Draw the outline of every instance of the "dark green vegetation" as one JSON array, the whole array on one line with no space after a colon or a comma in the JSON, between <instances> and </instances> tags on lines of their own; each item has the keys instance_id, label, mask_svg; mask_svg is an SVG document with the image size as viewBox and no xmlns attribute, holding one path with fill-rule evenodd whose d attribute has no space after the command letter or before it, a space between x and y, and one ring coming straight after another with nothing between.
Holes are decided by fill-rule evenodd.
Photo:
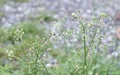
<instances>
[{"instance_id":1,"label":"dark green vegetation","mask_svg":"<svg viewBox=\"0 0 120 75\"><path fill-rule=\"evenodd\" d=\"M0 7L4 4L5 4L6 1L4 0L0 0Z\"/></svg>"},{"instance_id":2,"label":"dark green vegetation","mask_svg":"<svg viewBox=\"0 0 120 75\"><path fill-rule=\"evenodd\" d=\"M19 2L20 3L30 1L28 0L12 0L10 1Z\"/></svg>"},{"instance_id":3,"label":"dark green vegetation","mask_svg":"<svg viewBox=\"0 0 120 75\"><path fill-rule=\"evenodd\" d=\"M30 16L29 15L30 20L36 22L46 22L55 21L57 19L55 19L50 15L49 15L45 12L43 12L39 14L35 16L36 15Z\"/></svg>"}]
</instances>

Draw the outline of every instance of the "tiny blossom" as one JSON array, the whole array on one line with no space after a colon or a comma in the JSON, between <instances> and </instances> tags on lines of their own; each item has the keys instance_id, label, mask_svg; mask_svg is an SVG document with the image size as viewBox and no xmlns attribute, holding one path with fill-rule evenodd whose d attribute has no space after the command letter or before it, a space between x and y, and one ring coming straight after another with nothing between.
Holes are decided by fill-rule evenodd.
<instances>
[{"instance_id":1,"label":"tiny blossom","mask_svg":"<svg viewBox=\"0 0 120 75\"><path fill-rule=\"evenodd\" d=\"M71 40L74 42L75 42L78 40L76 39Z\"/></svg>"},{"instance_id":2,"label":"tiny blossom","mask_svg":"<svg viewBox=\"0 0 120 75\"><path fill-rule=\"evenodd\" d=\"M112 55L116 57L120 54L117 52L113 52Z\"/></svg>"},{"instance_id":3,"label":"tiny blossom","mask_svg":"<svg viewBox=\"0 0 120 75\"><path fill-rule=\"evenodd\" d=\"M107 15L106 13L101 13L100 16L104 18L108 16Z\"/></svg>"},{"instance_id":4,"label":"tiny blossom","mask_svg":"<svg viewBox=\"0 0 120 75\"><path fill-rule=\"evenodd\" d=\"M9 58L10 57L14 55L13 51L9 51L8 54Z\"/></svg>"},{"instance_id":5,"label":"tiny blossom","mask_svg":"<svg viewBox=\"0 0 120 75\"><path fill-rule=\"evenodd\" d=\"M75 68L76 73L79 69L79 66L77 64L75 67Z\"/></svg>"},{"instance_id":6,"label":"tiny blossom","mask_svg":"<svg viewBox=\"0 0 120 75\"><path fill-rule=\"evenodd\" d=\"M71 43L67 43L67 46L70 47L71 45Z\"/></svg>"},{"instance_id":7,"label":"tiny blossom","mask_svg":"<svg viewBox=\"0 0 120 75\"><path fill-rule=\"evenodd\" d=\"M60 36L58 37L60 41L61 40L64 39Z\"/></svg>"},{"instance_id":8,"label":"tiny blossom","mask_svg":"<svg viewBox=\"0 0 120 75\"><path fill-rule=\"evenodd\" d=\"M72 16L76 18L77 17L76 13L72 13Z\"/></svg>"}]
</instances>

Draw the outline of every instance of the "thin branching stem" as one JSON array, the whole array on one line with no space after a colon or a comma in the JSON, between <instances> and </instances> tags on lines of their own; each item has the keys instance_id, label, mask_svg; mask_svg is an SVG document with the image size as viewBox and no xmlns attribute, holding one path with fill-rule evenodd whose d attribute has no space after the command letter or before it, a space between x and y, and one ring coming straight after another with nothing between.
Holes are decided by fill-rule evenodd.
<instances>
[{"instance_id":1,"label":"thin branching stem","mask_svg":"<svg viewBox=\"0 0 120 75\"><path fill-rule=\"evenodd\" d=\"M41 62L42 66L43 66L47 73L47 75L51 75L50 74L48 70L42 60Z\"/></svg>"},{"instance_id":2,"label":"thin branching stem","mask_svg":"<svg viewBox=\"0 0 120 75\"><path fill-rule=\"evenodd\" d=\"M83 32L84 36L83 34L84 47L84 63L85 75L87 75L87 50L86 43L86 39L85 35L86 35L85 25L81 25L83 26Z\"/></svg>"},{"instance_id":3,"label":"thin branching stem","mask_svg":"<svg viewBox=\"0 0 120 75\"><path fill-rule=\"evenodd\" d=\"M89 50L92 45L96 36L98 29L102 26L99 26L99 27L95 29L93 36L88 47ZM88 51L87 52L88 54Z\"/></svg>"}]
</instances>

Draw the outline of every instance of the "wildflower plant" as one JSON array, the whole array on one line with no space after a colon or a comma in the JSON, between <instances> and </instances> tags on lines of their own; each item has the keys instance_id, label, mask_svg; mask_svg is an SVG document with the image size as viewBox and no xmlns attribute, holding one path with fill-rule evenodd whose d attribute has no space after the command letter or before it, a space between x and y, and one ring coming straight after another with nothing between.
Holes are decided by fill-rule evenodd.
<instances>
[{"instance_id":1,"label":"wildflower plant","mask_svg":"<svg viewBox=\"0 0 120 75\"><path fill-rule=\"evenodd\" d=\"M65 29L61 22L60 24L59 22L54 24L54 30L51 30L58 34L53 38L51 38L56 40L56 43L54 40L54 44L59 43L59 46L58 44L56 45L58 50L62 48L64 54L65 51L65 55L63 54L63 56L61 54L61 57L65 57L63 58L67 61L63 62L61 62L61 66L66 64L68 65L64 67L70 72L66 74L69 75L69 74L76 75L95 75L99 74L106 75L113 75L110 73L114 73L113 72L111 67L115 64L113 64L113 61L118 61L114 58L108 59L107 53L108 55L109 51L109 45L103 42L104 41L106 37L102 31L103 31L106 26L105 22L104 24L104 19L109 16L105 13L102 13L98 15L93 14L93 17L89 19L81 16L80 11L75 11L77 12L72 13L73 19L72 17L72 21L76 22L77 26L77 28L70 27ZM107 63L109 64L104 64ZM71 56L72 54L72 58ZM117 68L116 69L117 71Z\"/></svg>"},{"instance_id":2,"label":"wildflower plant","mask_svg":"<svg viewBox=\"0 0 120 75\"><path fill-rule=\"evenodd\" d=\"M25 61L25 65L26 64L24 69L25 73L25 74L32 75L44 74L48 74L49 75L49 73L45 65L45 63L43 59L42 58L44 54L45 50L46 50L49 43L48 44L48 40L44 39L42 39L42 42L39 36L37 34L35 37L31 37L31 39L31 43L30 41L29 48L27 50L27 54L24 55L24 59L23 60ZM36 39L34 40L32 40L32 39Z\"/></svg>"},{"instance_id":3,"label":"wildflower plant","mask_svg":"<svg viewBox=\"0 0 120 75\"><path fill-rule=\"evenodd\" d=\"M6 30L2 32L6 33L3 36L1 32L1 34L4 38L3 44L2 45L0 49L0 50L2 54L3 60L2 58L0 64L4 65L3 66L3 67L0 65L2 69L1 71L4 70L4 66L10 65L8 66L8 70L11 70L9 71L13 73L7 73L11 74L15 73L15 75L17 74L15 72L17 72L19 73L18 74L23 75L32 75L47 74L47 75L49 74L45 65L46 65L46 63L43 58L44 52L46 52L49 47L51 47L51 45L49 41L42 32L45 32L43 31L41 32L34 24L22 23L22 25L16 26L10 28L6 28ZM0 72L1 75L3 75L5 74ZM34 26L32 28L28 27L30 26ZM18 72L22 72L23 73L20 73ZM0 39L3 40L3 38ZM7 60L7 64L6 62Z\"/></svg>"}]
</instances>

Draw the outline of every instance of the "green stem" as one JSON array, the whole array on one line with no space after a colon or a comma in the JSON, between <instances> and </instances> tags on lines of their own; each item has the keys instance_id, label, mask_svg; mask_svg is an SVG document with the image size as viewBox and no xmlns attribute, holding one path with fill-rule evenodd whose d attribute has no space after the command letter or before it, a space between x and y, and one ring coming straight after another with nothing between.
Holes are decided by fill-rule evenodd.
<instances>
[{"instance_id":1,"label":"green stem","mask_svg":"<svg viewBox=\"0 0 120 75\"><path fill-rule=\"evenodd\" d=\"M84 63L85 75L87 75L87 57L86 59L87 55L87 51L86 44L86 39L85 35L86 33L85 29L85 25L83 25L83 31L84 37L83 35L84 47Z\"/></svg>"},{"instance_id":2,"label":"green stem","mask_svg":"<svg viewBox=\"0 0 120 75\"><path fill-rule=\"evenodd\" d=\"M88 50L89 50L93 43L98 30L101 26L99 26L99 27L95 29L93 36L90 42L90 44L88 48ZM87 52L88 54L88 51Z\"/></svg>"},{"instance_id":3,"label":"green stem","mask_svg":"<svg viewBox=\"0 0 120 75\"><path fill-rule=\"evenodd\" d=\"M51 75L50 74L48 70L42 60L41 62L42 66L43 66L47 73L47 75Z\"/></svg>"}]
</instances>

